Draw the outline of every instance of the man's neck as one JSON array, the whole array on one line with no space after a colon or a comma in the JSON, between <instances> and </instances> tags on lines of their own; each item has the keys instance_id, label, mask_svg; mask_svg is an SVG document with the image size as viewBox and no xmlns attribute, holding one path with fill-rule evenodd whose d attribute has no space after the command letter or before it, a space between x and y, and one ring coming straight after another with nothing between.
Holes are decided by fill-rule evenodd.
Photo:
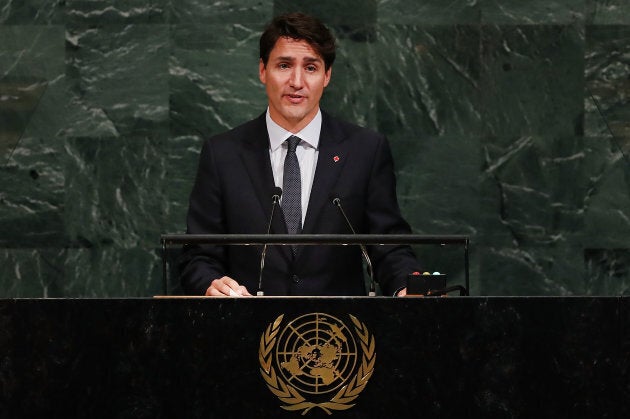
<instances>
[{"instance_id":1,"label":"man's neck","mask_svg":"<svg viewBox=\"0 0 630 419\"><path fill-rule=\"evenodd\" d=\"M269 111L270 118L278 125L284 129L294 134L299 132L312 122L319 112L319 107L316 108L312 114L307 115L303 118L299 119L287 119L276 113L270 106Z\"/></svg>"},{"instance_id":2,"label":"man's neck","mask_svg":"<svg viewBox=\"0 0 630 419\"><path fill-rule=\"evenodd\" d=\"M268 136L270 143L271 150L274 150L278 147L291 135L297 135L305 142L315 149L318 149L322 123L322 119L321 112L318 112L311 122L302 129L296 132L289 131L279 125L271 118L269 109L266 114L266 120Z\"/></svg>"}]
</instances>

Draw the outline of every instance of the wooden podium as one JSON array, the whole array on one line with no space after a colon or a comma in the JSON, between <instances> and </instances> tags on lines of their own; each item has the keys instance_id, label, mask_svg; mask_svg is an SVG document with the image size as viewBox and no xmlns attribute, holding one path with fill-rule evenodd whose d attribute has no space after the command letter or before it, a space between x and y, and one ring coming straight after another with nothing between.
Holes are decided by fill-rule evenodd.
<instances>
[{"instance_id":1,"label":"wooden podium","mask_svg":"<svg viewBox=\"0 0 630 419\"><path fill-rule=\"evenodd\" d=\"M628 417L630 394L629 298L493 298L471 297L429 298L295 298L253 297L249 298L169 298L100 300L82 299L0 300L0 411L3 417L98 417L265 418L346 417L361 418Z\"/></svg>"}]
</instances>

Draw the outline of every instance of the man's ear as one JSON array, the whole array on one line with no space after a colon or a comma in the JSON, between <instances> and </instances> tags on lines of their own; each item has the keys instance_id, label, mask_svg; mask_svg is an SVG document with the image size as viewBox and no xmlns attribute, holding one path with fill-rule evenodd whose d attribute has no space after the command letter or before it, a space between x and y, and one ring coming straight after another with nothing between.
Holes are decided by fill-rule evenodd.
<instances>
[{"instance_id":1,"label":"man's ear","mask_svg":"<svg viewBox=\"0 0 630 419\"><path fill-rule=\"evenodd\" d=\"M259 77L260 81L264 84L266 84L266 67L262 59L262 57L259 61Z\"/></svg>"},{"instance_id":2,"label":"man's ear","mask_svg":"<svg viewBox=\"0 0 630 419\"><path fill-rule=\"evenodd\" d=\"M329 69L325 71L325 74L324 87L327 87L331 79L332 67L332 66L328 68Z\"/></svg>"}]
</instances>

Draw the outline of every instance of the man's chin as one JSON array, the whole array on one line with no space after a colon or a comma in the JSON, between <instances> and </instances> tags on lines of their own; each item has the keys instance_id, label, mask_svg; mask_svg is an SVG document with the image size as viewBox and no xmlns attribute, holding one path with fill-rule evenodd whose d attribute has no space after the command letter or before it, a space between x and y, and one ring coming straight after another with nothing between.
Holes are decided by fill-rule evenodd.
<instances>
[{"instance_id":1,"label":"man's chin","mask_svg":"<svg viewBox=\"0 0 630 419\"><path fill-rule=\"evenodd\" d=\"M303 128L302 125L308 124L316 114L317 107L315 110L311 109L307 109L303 106L284 106L280 109L275 109L278 111L275 115L279 118L274 118L274 114L272 112L272 118L278 123L286 129L289 129L286 127L296 127Z\"/></svg>"},{"instance_id":2,"label":"man's chin","mask_svg":"<svg viewBox=\"0 0 630 419\"><path fill-rule=\"evenodd\" d=\"M308 114L309 113L302 109L297 109L294 107L286 109L285 108L285 112L283 114L284 119L288 121L293 123L297 123L303 120L307 117Z\"/></svg>"}]
</instances>

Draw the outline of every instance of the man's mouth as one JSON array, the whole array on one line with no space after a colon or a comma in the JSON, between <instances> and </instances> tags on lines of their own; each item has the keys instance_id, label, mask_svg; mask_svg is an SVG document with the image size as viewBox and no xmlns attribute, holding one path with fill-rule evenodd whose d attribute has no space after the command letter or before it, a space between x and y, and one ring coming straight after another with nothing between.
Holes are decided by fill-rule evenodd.
<instances>
[{"instance_id":1,"label":"man's mouth","mask_svg":"<svg viewBox=\"0 0 630 419\"><path fill-rule=\"evenodd\" d=\"M295 94L286 94L285 96L289 101L290 102L296 104L301 103L305 98L304 96Z\"/></svg>"}]
</instances>

